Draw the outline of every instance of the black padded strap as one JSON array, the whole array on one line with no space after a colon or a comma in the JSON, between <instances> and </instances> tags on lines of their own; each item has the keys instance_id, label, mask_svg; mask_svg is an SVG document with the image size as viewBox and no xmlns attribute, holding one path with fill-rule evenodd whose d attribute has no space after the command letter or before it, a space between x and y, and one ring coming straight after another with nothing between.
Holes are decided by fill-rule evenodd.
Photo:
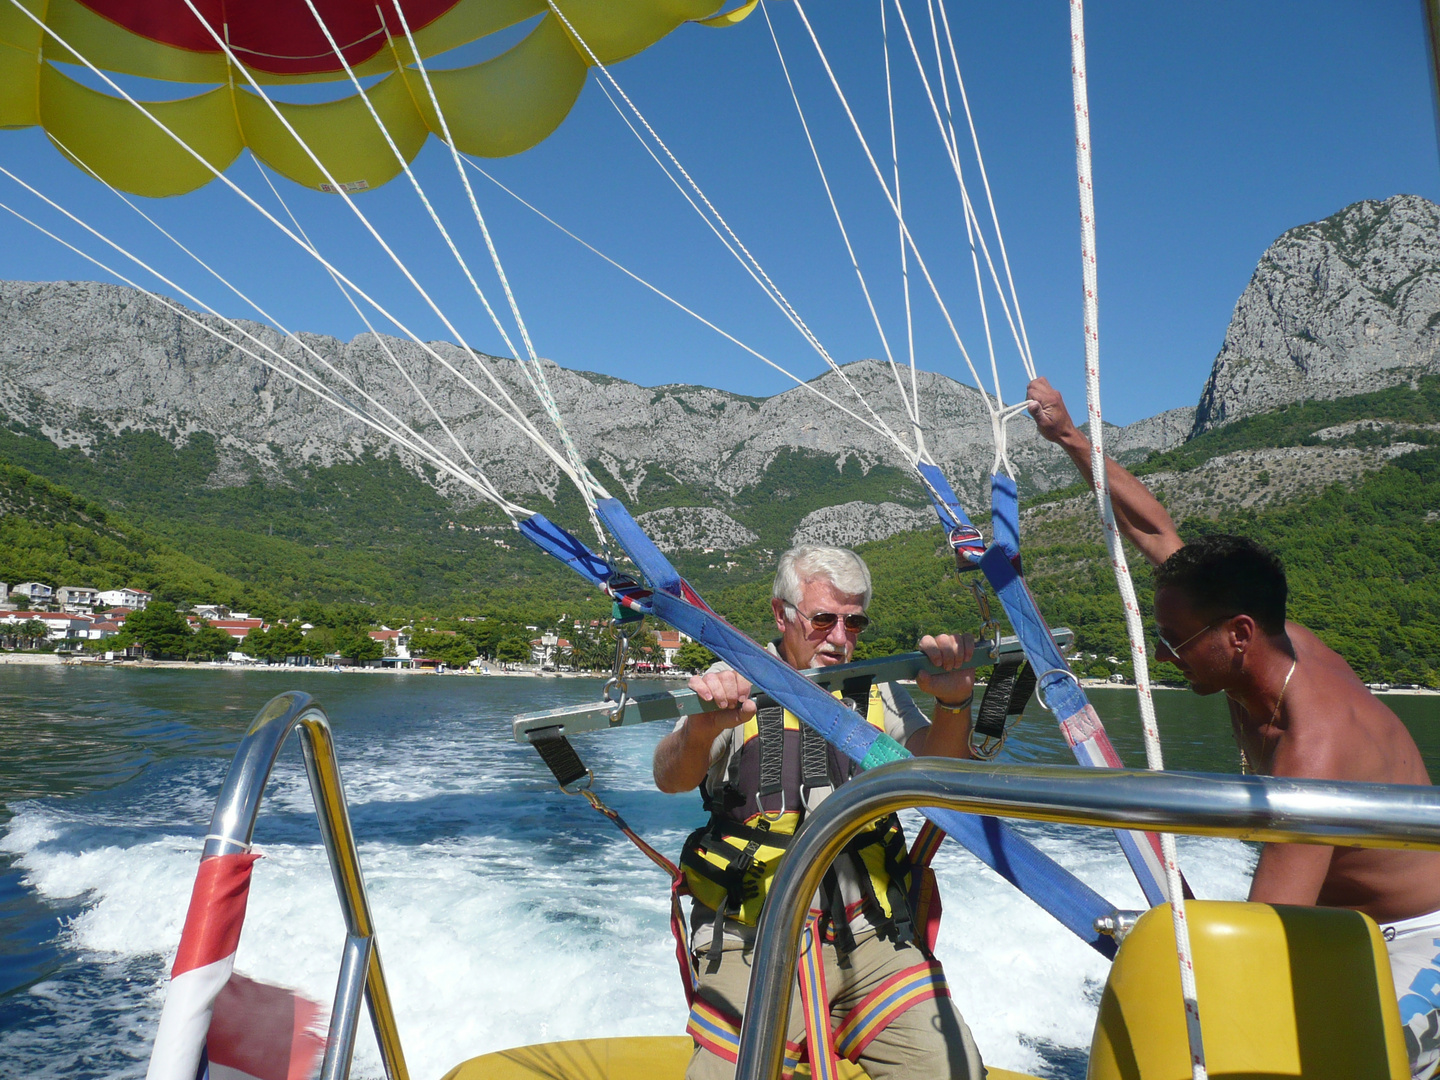
<instances>
[{"instance_id":1,"label":"black padded strap","mask_svg":"<svg viewBox=\"0 0 1440 1080\"><path fill-rule=\"evenodd\" d=\"M807 724L801 726L802 787L807 790L834 786L834 779L830 776L829 759L829 748L824 738Z\"/></svg>"},{"instance_id":2,"label":"black padded strap","mask_svg":"<svg viewBox=\"0 0 1440 1080\"><path fill-rule=\"evenodd\" d=\"M1011 690L1006 712L1007 716L1014 717L1021 715L1027 706L1035 690L1037 680L1034 668L1027 663L1022 668L1016 678Z\"/></svg>"},{"instance_id":3,"label":"black padded strap","mask_svg":"<svg viewBox=\"0 0 1440 1080\"><path fill-rule=\"evenodd\" d=\"M1005 731L1007 715L1011 715L1009 706L1024 660L996 664L985 690L973 727L975 734L993 739L1001 737ZM1032 692L1035 680L1032 673L1029 681Z\"/></svg>"},{"instance_id":4,"label":"black padded strap","mask_svg":"<svg viewBox=\"0 0 1440 1080\"><path fill-rule=\"evenodd\" d=\"M531 742L561 787L565 788L586 776L588 771L567 738L560 734L560 727L542 729L531 734Z\"/></svg>"},{"instance_id":5,"label":"black padded strap","mask_svg":"<svg viewBox=\"0 0 1440 1080\"><path fill-rule=\"evenodd\" d=\"M757 714L757 719L760 760L759 765L760 782L758 792L761 799L784 791L784 710L779 708L766 708Z\"/></svg>"}]
</instances>

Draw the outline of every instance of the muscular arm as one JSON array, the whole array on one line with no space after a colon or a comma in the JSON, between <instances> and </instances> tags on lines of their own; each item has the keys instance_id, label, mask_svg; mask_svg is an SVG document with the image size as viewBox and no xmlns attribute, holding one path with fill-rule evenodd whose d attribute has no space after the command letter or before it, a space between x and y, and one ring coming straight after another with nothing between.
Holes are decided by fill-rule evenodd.
<instances>
[{"instance_id":1,"label":"muscular arm","mask_svg":"<svg viewBox=\"0 0 1440 1080\"><path fill-rule=\"evenodd\" d=\"M1106 457L1106 470L1116 522L1122 534L1133 543L1153 565L1159 565L1183 545L1170 515L1147 488L1135 477L1111 458ZM1031 410L1041 435L1064 450L1087 483L1094 487L1090 456L1091 444L1073 422L1059 393L1043 378L1037 378L1026 387Z\"/></svg>"},{"instance_id":2,"label":"muscular arm","mask_svg":"<svg viewBox=\"0 0 1440 1080\"><path fill-rule=\"evenodd\" d=\"M962 666L973 656L974 642L970 634L958 636L947 635L923 637L917 645L932 663L942 670L936 674L921 672L916 679L919 689L937 698L932 724L913 733L907 741L907 749L916 756L939 756L964 759L971 757L969 743L973 709L967 700L973 697L975 672ZM965 702L963 709L947 708L942 702L958 705Z\"/></svg>"},{"instance_id":3,"label":"muscular arm","mask_svg":"<svg viewBox=\"0 0 1440 1080\"><path fill-rule=\"evenodd\" d=\"M1248 900L1259 903L1312 906L1316 904L1329 870L1334 851L1332 847L1315 845L1269 843L1264 845L1251 885Z\"/></svg>"},{"instance_id":4,"label":"muscular arm","mask_svg":"<svg viewBox=\"0 0 1440 1080\"><path fill-rule=\"evenodd\" d=\"M662 739L656 748L653 761L653 772L657 789L668 794L691 791L701 783L709 769L711 749L716 737L725 730L743 723L756 713L755 703L750 698L750 683L733 671L725 670L691 678L689 685L702 699L714 703L717 710L692 715L680 726Z\"/></svg>"}]
</instances>

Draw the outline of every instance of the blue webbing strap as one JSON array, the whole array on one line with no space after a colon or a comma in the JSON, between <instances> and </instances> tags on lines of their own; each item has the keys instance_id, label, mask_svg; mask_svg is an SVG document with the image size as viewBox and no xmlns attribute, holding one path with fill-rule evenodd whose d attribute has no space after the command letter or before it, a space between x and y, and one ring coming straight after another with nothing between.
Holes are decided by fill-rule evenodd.
<instances>
[{"instance_id":1,"label":"blue webbing strap","mask_svg":"<svg viewBox=\"0 0 1440 1080\"><path fill-rule=\"evenodd\" d=\"M1020 560L1020 546L1018 512L1018 489L1015 481L1006 475L997 473L991 479L992 532L993 542L1003 548L1019 573L1023 573Z\"/></svg>"},{"instance_id":2,"label":"blue webbing strap","mask_svg":"<svg viewBox=\"0 0 1440 1080\"><path fill-rule=\"evenodd\" d=\"M589 549L586 545L564 529L550 522L541 515L537 514L518 525L519 532L542 550L568 565L586 579L603 588L610 577L611 569L604 559Z\"/></svg>"},{"instance_id":3,"label":"blue webbing strap","mask_svg":"<svg viewBox=\"0 0 1440 1080\"><path fill-rule=\"evenodd\" d=\"M725 658L730 665L811 726L864 769L911 756L907 750L717 616L698 609L674 596L657 591L651 601L655 614ZM922 808L922 813L1092 947L1107 957L1114 957L1115 941L1095 931L1095 920L1112 912L1111 904L999 820L935 808Z\"/></svg>"},{"instance_id":4,"label":"blue webbing strap","mask_svg":"<svg viewBox=\"0 0 1440 1080\"><path fill-rule=\"evenodd\" d=\"M972 526L972 524L953 489L937 465L922 462L915 466L927 483L931 499L943 526L948 533L958 525Z\"/></svg>"},{"instance_id":5,"label":"blue webbing strap","mask_svg":"<svg viewBox=\"0 0 1440 1080\"><path fill-rule=\"evenodd\" d=\"M718 616L658 587L649 601L654 614L725 658L735 669L824 736L828 741L865 769L911 756L908 751ZM1113 906L1001 821L934 808L922 810L926 816L1101 954L1113 958L1116 943L1094 929L1095 920L1112 912ZM617 500L602 500L597 507L602 520L653 585L669 580L675 593L685 588L684 580ZM542 548L590 578L597 567L608 573L606 564L580 542L563 529L541 518L542 525L521 532Z\"/></svg>"},{"instance_id":6,"label":"blue webbing strap","mask_svg":"<svg viewBox=\"0 0 1440 1080\"><path fill-rule=\"evenodd\" d=\"M605 499L597 501L597 514L654 589L676 595L681 593L682 579L680 575L635 521L621 503L614 499Z\"/></svg>"}]
</instances>

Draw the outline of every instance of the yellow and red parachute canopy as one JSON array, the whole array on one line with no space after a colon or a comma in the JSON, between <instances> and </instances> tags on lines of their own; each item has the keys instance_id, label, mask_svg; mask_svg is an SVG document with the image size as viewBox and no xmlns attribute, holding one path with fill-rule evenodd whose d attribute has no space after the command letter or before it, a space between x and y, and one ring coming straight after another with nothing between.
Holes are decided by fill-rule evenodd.
<instances>
[{"instance_id":1,"label":"yellow and red parachute canopy","mask_svg":"<svg viewBox=\"0 0 1440 1080\"><path fill-rule=\"evenodd\" d=\"M129 102L76 81L59 66L86 60L105 72L214 87L192 97L145 103L147 109L217 169L224 170L246 147L274 170L305 186L324 188L322 174L229 59L185 0L0 0L0 128L42 127L65 153L122 190L148 196L174 195L199 188L214 176ZM586 79L589 57L543 0L400 0L420 57L432 57L539 16L522 40L496 57L470 66L429 72L457 148L463 152L492 158L518 153L545 139L569 113ZM384 75L367 93L407 161L440 126L391 0L314 0L316 9L358 76ZM234 56L262 85L349 80L306 0L191 0L202 18L227 41ZM581 38L605 65L641 52L687 20L725 26L749 13L755 0L717 17L724 0L560 0L558 5ZM401 169L358 94L316 104L276 104L341 185L355 191L380 186Z\"/></svg>"}]
</instances>

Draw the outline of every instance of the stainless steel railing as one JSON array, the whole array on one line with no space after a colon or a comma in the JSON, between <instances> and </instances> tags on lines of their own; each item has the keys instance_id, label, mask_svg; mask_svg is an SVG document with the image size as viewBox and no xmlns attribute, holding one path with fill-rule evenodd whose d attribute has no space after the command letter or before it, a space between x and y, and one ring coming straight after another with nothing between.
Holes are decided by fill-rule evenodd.
<instances>
[{"instance_id":1,"label":"stainless steel railing","mask_svg":"<svg viewBox=\"0 0 1440 1080\"><path fill-rule=\"evenodd\" d=\"M825 872L847 841L876 818L903 808L937 806L964 812L1088 826L1131 828L1266 841L1440 850L1440 790L1424 787L1072 767L996 766L936 758L916 758L887 765L857 777L824 801L799 829L776 875L759 920L751 981L738 1053L737 1080L756 1080L779 1076L799 943L811 900Z\"/></svg>"},{"instance_id":2,"label":"stainless steel railing","mask_svg":"<svg viewBox=\"0 0 1440 1080\"><path fill-rule=\"evenodd\" d=\"M205 843L204 857L249 850L263 792L278 755L292 731L299 731L311 791L347 930L320 1080L344 1080L348 1076L355 1043L362 992L366 1000L388 1080L409 1080L375 936L373 923L326 713L308 694L294 691L276 696L261 709L242 740L223 784Z\"/></svg>"}]
</instances>

